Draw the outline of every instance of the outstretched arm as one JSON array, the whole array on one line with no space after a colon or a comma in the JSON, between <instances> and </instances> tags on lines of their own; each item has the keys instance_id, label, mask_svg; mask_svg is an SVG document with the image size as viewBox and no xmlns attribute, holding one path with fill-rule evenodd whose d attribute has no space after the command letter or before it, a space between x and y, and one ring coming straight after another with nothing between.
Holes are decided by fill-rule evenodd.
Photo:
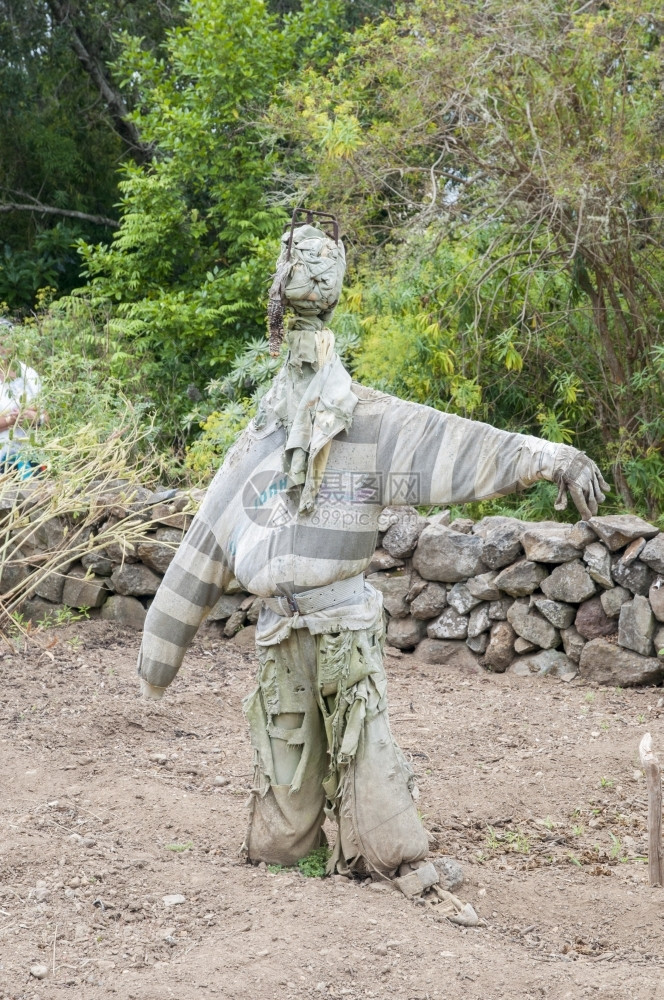
<instances>
[{"instance_id":1,"label":"outstretched arm","mask_svg":"<svg viewBox=\"0 0 664 1000\"><path fill-rule=\"evenodd\" d=\"M394 398L384 412L380 427L377 459L383 482L383 504L438 504L461 503L504 495L529 486L542 479L557 483L560 487L555 509L564 509L568 489L582 517L586 519L596 513L608 487L594 462L577 449L532 436L503 431L484 423L470 420Z\"/></svg>"},{"instance_id":2,"label":"outstretched arm","mask_svg":"<svg viewBox=\"0 0 664 1000\"><path fill-rule=\"evenodd\" d=\"M200 625L230 581L232 575L225 557L210 527L199 514L194 520L167 571L147 614L138 662L138 672L141 679L141 692L145 698L159 698L176 675L187 649Z\"/></svg>"}]
</instances>

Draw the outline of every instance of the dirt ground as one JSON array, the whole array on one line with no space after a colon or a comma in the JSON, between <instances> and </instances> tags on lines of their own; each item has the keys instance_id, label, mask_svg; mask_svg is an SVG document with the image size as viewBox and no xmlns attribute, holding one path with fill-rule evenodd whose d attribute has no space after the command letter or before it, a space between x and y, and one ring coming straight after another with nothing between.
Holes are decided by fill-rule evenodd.
<instances>
[{"instance_id":1,"label":"dirt ground","mask_svg":"<svg viewBox=\"0 0 664 1000\"><path fill-rule=\"evenodd\" d=\"M420 807L436 854L450 854L462 862L467 880L458 893L488 922L485 928L463 929L385 886L248 866L239 859L252 758L240 702L253 683L254 657L209 627L202 630L177 680L163 701L147 706L137 699L135 661L139 637L104 623L91 622L41 634L38 645L0 656L0 817L0 998L116 998L120 1000L187 1000L216 996L257 1000L386 997L402 1000L480 1000L595 997L614 1000L664 998L664 890L648 887L645 860L646 791L636 749L645 730L664 753L664 709L657 708L662 689L615 690L553 680L452 672L405 655L389 658L392 728L417 773ZM35 964L47 967L44 980L30 974ZM181 895L185 901L166 906L169 895Z\"/></svg>"}]
</instances>

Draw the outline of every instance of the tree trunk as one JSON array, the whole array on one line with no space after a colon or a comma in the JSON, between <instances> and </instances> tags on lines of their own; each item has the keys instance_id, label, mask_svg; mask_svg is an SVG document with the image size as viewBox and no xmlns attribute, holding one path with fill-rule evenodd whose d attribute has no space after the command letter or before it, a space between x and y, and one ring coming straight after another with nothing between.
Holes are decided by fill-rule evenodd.
<instances>
[{"instance_id":1,"label":"tree trunk","mask_svg":"<svg viewBox=\"0 0 664 1000\"><path fill-rule=\"evenodd\" d=\"M86 41L80 30L72 21L68 7L59 0L46 0L55 23L67 29L71 46L79 61L97 88L108 110L116 132L128 147L133 159L140 165L150 161L155 153L152 145L142 141L137 126L130 120L129 110L119 89L115 86L105 63Z\"/></svg>"}]
</instances>

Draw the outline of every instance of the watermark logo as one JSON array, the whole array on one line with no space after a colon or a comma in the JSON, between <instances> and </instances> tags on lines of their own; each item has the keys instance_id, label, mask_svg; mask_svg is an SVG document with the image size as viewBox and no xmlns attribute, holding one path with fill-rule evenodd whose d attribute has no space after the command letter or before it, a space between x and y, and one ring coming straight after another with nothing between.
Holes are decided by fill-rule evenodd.
<instances>
[{"instance_id":1,"label":"watermark logo","mask_svg":"<svg viewBox=\"0 0 664 1000\"><path fill-rule=\"evenodd\" d=\"M266 527L281 527L296 521L298 506L296 497L287 492L290 484L286 473L265 470L250 477L243 490L243 507L248 517L257 524Z\"/></svg>"}]
</instances>

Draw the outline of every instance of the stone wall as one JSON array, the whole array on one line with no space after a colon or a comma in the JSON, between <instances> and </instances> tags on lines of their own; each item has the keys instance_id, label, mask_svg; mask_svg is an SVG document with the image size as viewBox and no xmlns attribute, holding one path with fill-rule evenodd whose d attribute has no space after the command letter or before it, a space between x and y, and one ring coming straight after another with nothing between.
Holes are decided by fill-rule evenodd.
<instances>
[{"instance_id":1,"label":"stone wall","mask_svg":"<svg viewBox=\"0 0 664 1000\"><path fill-rule=\"evenodd\" d=\"M552 673L569 680L578 673L597 682L621 686L661 682L664 677L664 661L656 655L664 646L664 533L635 515L600 516L574 525L523 522L509 517L488 517L476 523L465 518L449 523L449 513L430 519L419 517L414 509L395 510L367 578L383 592L388 618L387 643L405 650L416 649L419 656L432 663L480 664L491 672Z\"/></svg>"},{"instance_id":2,"label":"stone wall","mask_svg":"<svg viewBox=\"0 0 664 1000\"><path fill-rule=\"evenodd\" d=\"M656 527L633 515L604 516L570 525L551 522L533 523L501 516L450 521L449 511L426 519L409 507L385 511L380 543L366 577L383 595L388 619L387 646L416 653L429 662L527 674L552 673L569 680L579 673L600 683L622 685L657 683L664 679L664 660L656 655L664 646L664 536ZM192 518L192 498L188 495L146 495L134 503L128 515L146 519L142 539L129 543L115 542L74 562L66 561L67 524L55 517L41 532L36 553L61 549L64 562L34 588L33 595L23 605L23 614L34 621L57 617L66 608L89 608L91 615L141 629L147 608ZM260 600L238 590L222 597L209 616L228 638L245 629L248 643L260 609ZM127 509L110 509L109 517L128 517ZM7 590L4 568L0 588Z\"/></svg>"}]
</instances>

